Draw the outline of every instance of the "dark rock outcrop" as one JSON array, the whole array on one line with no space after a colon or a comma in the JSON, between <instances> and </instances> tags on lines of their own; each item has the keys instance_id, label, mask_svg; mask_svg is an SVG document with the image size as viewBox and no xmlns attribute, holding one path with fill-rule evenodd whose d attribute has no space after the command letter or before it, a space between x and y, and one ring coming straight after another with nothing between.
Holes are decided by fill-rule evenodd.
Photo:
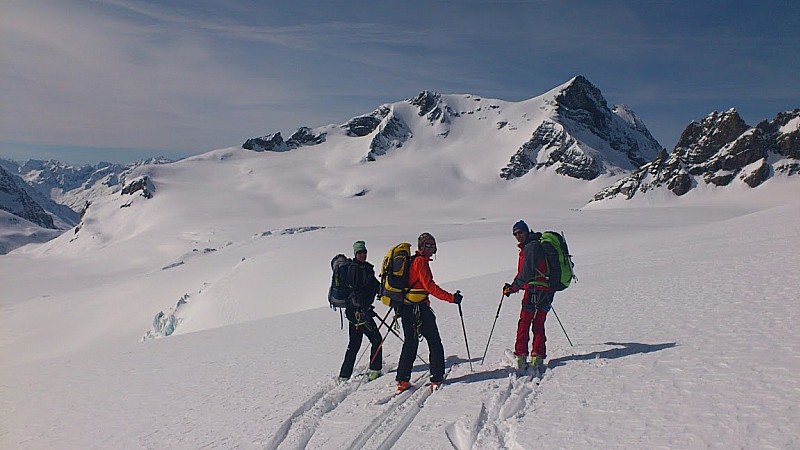
<instances>
[{"instance_id":1,"label":"dark rock outcrop","mask_svg":"<svg viewBox=\"0 0 800 450\"><path fill-rule=\"evenodd\" d=\"M56 229L53 219L26 191L22 186L24 183L21 179L0 167L0 209L27 220L44 228L52 229Z\"/></svg>"},{"instance_id":2,"label":"dark rock outcrop","mask_svg":"<svg viewBox=\"0 0 800 450\"><path fill-rule=\"evenodd\" d=\"M375 131L386 117L390 114L391 110L389 107L384 105L374 111L370 115L359 116L351 119L345 124L341 126L347 135L353 137L361 137L366 136Z\"/></svg>"},{"instance_id":3,"label":"dark rock outcrop","mask_svg":"<svg viewBox=\"0 0 800 450\"><path fill-rule=\"evenodd\" d=\"M598 88L593 85L584 77L578 76L557 93L554 99L557 115L551 120L546 120L535 130L531 139L521 146L505 168L501 169L500 177L506 179L521 177L533 169L557 165L556 173L578 179L591 180L609 170L590 145L579 140L577 136L593 136L595 141L608 146L608 150L619 155L618 159L625 162L623 169L632 170L640 167L660 151L661 147L634 113L626 107L612 111Z\"/></svg>"},{"instance_id":4,"label":"dark rock outcrop","mask_svg":"<svg viewBox=\"0 0 800 450\"><path fill-rule=\"evenodd\" d=\"M664 151L658 157L629 176L597 193L591 201L598 201L622 195L626 199L654 189L666 188L677 196L682 196L701 183L726 186L738 178L750 187L758 187L776 173L796 175L800 170L800 109L781 113L770 121L763 121L754 127L749 127L733 108L723 113L713 112L699 123L693 122L685 129L672 153L668 157Z\"/></svg>"},{"instance_id":5,"label":"dark rock outcrop","mask_svg":"<svg viewBox=\"0 0 800 450\"><path fill-rule=\"evenodd\" d=\"M364 159L368 161L374 161L377 156L385 155L388 152L393 149L401 147L413 136L407 124L401 119L391 114L381 126L371 141L368 154Z\"/></svg>"},{"instance_id":6,"label":"dark rock outcrop","mask_svg":"<svg viewBox=\"0 0 800 450\"><path fill-rule=\"evenodd\" d=\"M242 146L242 148L258 152L263 152L267 151L276 152L282 152L287 151L304 146L310 146L319 144L325 142L326 137L326 133L314 134L312 129L307 127L301 127L293 134L285 142L280 132L275 133L256 138L248 139Z\"/></svg>"},{"instance_id":7,"label":"dark rock outcrop","mask_svg":"<svg viewBox=\"0 0 800 450\"><path fill-rule=\"evenodd\" d=\"M140 195L145 198L148 199L152 198L155 191L155 187L148 176L141 176L130 181L124 186L121 192L121 195L132 195L137 192L141 192Z\"/></svg>"}]
</instances>

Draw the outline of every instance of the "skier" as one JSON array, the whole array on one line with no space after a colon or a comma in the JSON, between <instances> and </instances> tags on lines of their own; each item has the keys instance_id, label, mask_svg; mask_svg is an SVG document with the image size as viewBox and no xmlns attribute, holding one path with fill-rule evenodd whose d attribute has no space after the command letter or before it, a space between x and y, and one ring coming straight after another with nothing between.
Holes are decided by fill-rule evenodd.
<instances>
[{"instance_id":1,"label":"skier","mask_svg":"<svg viewBox=\"0 0 800 450\"><path fill-rule=\"evenodd\" d=\"M375 313L372 305L381 283L375 277L373 265L366 261L367 253L365 242L360 240L353 243L354 258L352 270L357 270L362 272L359 277L363 276L364 283L362 288L353 293L353 297L345 309L345 314L348 320L349 342L337 381L340 383L346 381L351 377L358 352L361 346L363 336L366 335L371 344L370 362L368 378L369 382L381 376L382 362L381 336L374 321Z\"/></svg>"},{"instance_id":2,"label":"skier","mask_svg":"<svg viewBox=\"0 0 800 450\"><path fill-rule=\"evenodd\" d=\"M418 249L413 257L409 271L408 285L409 291L397 314L401 317L404 336L404 341L396 375L397 391L402 392L410 388L411 371L421 337L425 338L429 347L431 391L438 389L442 383L445 370L444 351L434 313L430 306L429 294L449 303L460 304L463 298L459 290L452 294L439 287L434 281L429 264L431 257L437 250L435 238L430 233L422 233L418 239Z\"/></svg>"},{"instance_id":3,"label":"skier","mask_svg":"<svg viewBox=\"0 0 800 450\"><path fill-rule=\"evenodd\" d=\"M547 266L540 241L541 234L532 232L524 221L520 220L513 225L512 232L518 242L519 254L517 275L511 283L506 283L503 287L502 292L505 297L520 290L524 290L521 309L518 323L514 353L516 370L524 370L529 366L527 362L529 335L533 331L533 340L530 365L539 371L543 368L546 355L546 348L545 321L554 299L554 293L549 289L546 276Z\"/></svg>"}]
</instances>

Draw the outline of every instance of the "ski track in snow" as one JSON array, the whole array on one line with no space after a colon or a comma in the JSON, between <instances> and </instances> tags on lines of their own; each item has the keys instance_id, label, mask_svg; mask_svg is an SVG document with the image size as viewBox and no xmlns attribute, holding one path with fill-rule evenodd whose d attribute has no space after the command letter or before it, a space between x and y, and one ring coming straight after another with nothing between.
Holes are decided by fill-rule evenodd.
<instances>
[{"instance_id":1,"label":"ski track in snow","mask_svg":"<svg viewBox=\"0 0 800 450\"><path fill-rule=\"evenodd\" d=\"M354 394L367 384L362 380L338 385L327 383L311 396L284 421L266 448L279 449L327 448L333 445L350 450L372 449L385 450L393 448L412 425L428 399L432 395L423 379L430 374L427 370L416 374L412 379L413 388L402 393L393 393L375 398L375 389L370 389L359 396ZM501 364L494 370L506 368L510 374L490 399L481 401L480 410L476 418L463 418L445 427L446 438L455 449L489 448L493 449L518 448L519 444L514 441L514 428L525 415L525 411L532 410L542 379L530 374L519 376L506 364ZM351 399L355 403L365 400L353 397L365 397L370 405L380 410L368 414L366 424L360 431L354 430L355 438L349 444L331 442L323 435L317 442L313 441L318 434L330 433L341 421L332 414L338 407ZM445 379L460 365L452 364L445 375ZM373 385L383 389L385 385L377 381ZM350 417L351 425L359 422ZM327 420L332 424L326 428Z\"/></svg>"},{"instance_id":2,"label":"ski track in snow","mask_svg":"<svg viewBox=\"0 0 800 450\"><path fill-rule=\"evenodd\" d=\"M535 400L542 380L534 375L517 376L513 369L509 369L509 374L505 387L493 396L487 408L487 402L482 401L478 416L472 421L461 419L447 426L446 433L448 439L456 450L466 450L476 448L493 448L502 449L519 447L516 443L508 439L513 437L512 431L514 424L522 418Z\"/></svg>"},{"instance_id":3,"label":"ski track in snow","mask_svg":"<svg viewBox=\"0 0 800 450\"><path fill-rule=\"evenodd\" d=\"M315 393L284 421L267 447L268 449L289 448L301 449L306 447L323 416L338 406L346 396L357 389L358 385L348 383L337 386L327 385Z\"/></svg>"},{"instance_id":4,"label":"ski track in snow","mask_svg":"<svg viewBox=\"0 0 800 450\"><path fill-rule=\"evenodd\" d=\"M290 415L280 426L266 448L271 449L283 449L328 448L335 443L325 441L326 437L322 436L318 442L313 441L318 434L325 434L326 428L335 429L338 419L330 416L338 407L354 397L366 397L370 406L379 408L380 412L370 415L365 426L359 431L354 429L355 439L348 444L336 445L350 450L371 449L385 450L394 447L411 425L431 394L424 380L429 374L428 370L417 373L411 380L413 388L402 393L394 393L375 399L374 389L370 389L361 396L353 395L368 383L362 382L351 382L340 385L327 384L316 392ZM444 376L449 376L450 371L458 365L452 365ZM380 385L379 389L383 389L385 385L376 380L374 383ZM356 404L364 399L352 399ZM333 426L325 427L328 420ZM394 368L386 373L397 370Z\"/></svg>"},{"instance_id":5,"label":"ski track in snow","mask_svg":"<svg viewBox=\"0 0 800 450\"><path fill-rule=\"evenodd\" d=\"M399 394L392 394L388 399L378 400L377 405L390 404L387 408L370 422L357 436L355 440L346 448L349 450L358 450L369 448L368 444L377 441L381 442L375 449L388 449L393 446L412 422L427 399L431 395L430 391L422 386L421 380L428 374L427 370L412 379L413 388Z\"/></svg>"},{"instance_id":6,"label":"ski track in snow","mask_svg":"<svg viewBox=\"0 0 800 450\"><path fill-rule=\"evenodd\" d=\"M276 431L274 436L265 448L272 449L306 449L316 432L322 427L326 417L344 402L349 396L357 391L365 384L364 375L357 375L358 380L341 384L327 383L313 394L286 419ZM415 388L400 394L393 393L383 398L373 401L375 405L388 405L383 413L371 421L358 435L348 449L363 449L368 441L374 441L376 436L387 435L377 449L390 449L411 423L429 395L429 391L422 386L422 379L428 374L426 370L412 379ZM407 405L405 401L412 397L416 399ZM399 414L400 420L389 420ZM397 369L393 368L388 373Z\"/></svg>"},{"instance_id":7,"label":"ski track in snow","mask_svg":"<svg viewBox=\"0 0 800 450\"><path fill-rule=\"evenodd\" d=\"M271 449L305 449L327 415L333 411L344 402L347 397L357 391L365 382L365 375L361 374L352 377L359 380L339 384L327 383L315 393L299 407L283 422L266 448Z\"/></svg>"}]
</instances>

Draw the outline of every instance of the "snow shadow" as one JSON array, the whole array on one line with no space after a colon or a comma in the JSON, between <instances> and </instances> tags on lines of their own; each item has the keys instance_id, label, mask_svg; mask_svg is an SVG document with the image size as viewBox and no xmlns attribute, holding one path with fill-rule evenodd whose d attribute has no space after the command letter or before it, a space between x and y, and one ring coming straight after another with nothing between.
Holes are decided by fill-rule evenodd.
<instances>
[{"instance_id":1,"label":"snow shadow","mask_svg":"<svg viewBox=\"0 0 800 450\"><path fill-rule=\"evenodd\" d=\"M678 344L674 342L659 344L629 343L607 342L603 344L618 347L616 348L579 355L571 355L549 360L547 364L549 370L559 366L563 366L569 361L580 361L598 359L615 359L636 354L641 354L654 352L676 347ZM473 364L475 371L458 377L448 378L447 384L480 382L495 379L505 379L515 371L509 367L502 367L491 370L484 371L480 370L482 366ZM468 363L468 360L460 360L464 363ZM479 357L476 361L480 361Z\"/></svg>"},{"instance_id":2,"label":"snow shadow","mask_svg":"<svg viewBox=\"0 0 800 450\"><path fill-rule=\"evenodd\" d=\"M513 374L513 369L509 367L504 367L482 372L479 364L475 369L475 372L470 373L457 377L452 377L447 379L447 384L466 383L471 383L497 379L507 379L512 372Z\"/></svg>"},{"instance_id":3,"label":"snow shadow","mask_svg":"<svg viewBox=\"0 0 800 450\"><path fill-rule=\"evenodd\" d=\"M631 343L607 342L603 344L620 347L601 351L597 351L586 354L578 355L570 355L549 360L547 367L552 368L565 365L569 361L581 361L597 359L615 359L630 356L636 354L641 354L654 352L672 348L677 346L676 342L657 344Z\"/></svg>"}]
</instances>

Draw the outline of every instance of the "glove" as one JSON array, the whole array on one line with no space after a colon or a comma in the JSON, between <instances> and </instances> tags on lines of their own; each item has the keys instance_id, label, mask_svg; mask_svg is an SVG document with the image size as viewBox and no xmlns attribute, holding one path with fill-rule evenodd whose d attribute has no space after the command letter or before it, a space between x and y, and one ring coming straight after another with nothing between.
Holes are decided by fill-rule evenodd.
<instances>
[{"instance_id":1,"label":"glove","mask_svg":"<svg viewBox=\"0 0 800 450\"><path fill-rule=\"evenodd\" d=\"M456 291L454 294L453 299L453 303L455 304L459 304L462 302L463 298L462 293L461 295L460 291Z\"/></svg>"},{"instance_id":2,"label":"glove","mask_svg":"<svg viewBox=\"0 0 800 450\"><path fill-rule=\"evenodd\" d=\"M363 316L364 319L368 320L373 318L376 317L376 314L373 308L369 308L364 311Z\"/></svg>"},{"instance_id":3,"label":"glove","mask_svg":"<svg viewBox=\"0 0 800 450\"><path fill-rule=\"evenodd\" d=\"M511 284L505 283L502 290L503 296L507 297L511 295L510 294L514 292L513 290L513 286Z\"/></svg>"}]
</instances>

